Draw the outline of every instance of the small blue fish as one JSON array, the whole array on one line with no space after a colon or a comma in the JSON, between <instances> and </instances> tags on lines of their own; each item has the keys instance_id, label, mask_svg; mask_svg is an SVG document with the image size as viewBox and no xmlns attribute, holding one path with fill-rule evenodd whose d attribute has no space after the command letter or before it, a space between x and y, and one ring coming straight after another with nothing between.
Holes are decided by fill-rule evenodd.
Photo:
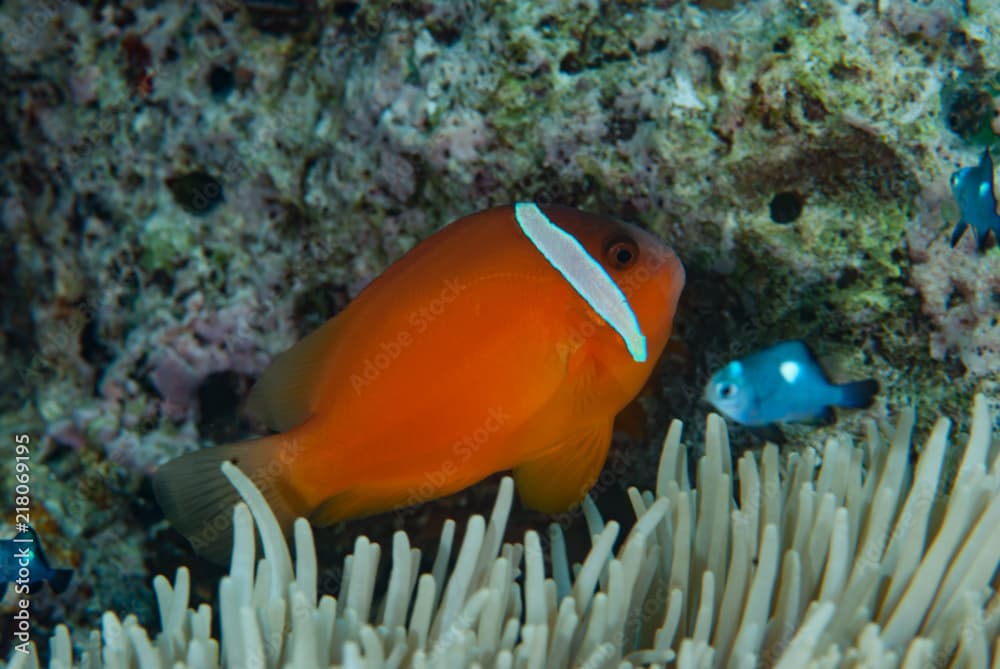
<instances>
[{"instance_id":1,"label":"small blue fish","mask_svg":"<svg viewBox=\"0 0 1000 669\"><path fill-rule=\"evenodd\" d=\"M44 582L48 582L56 593L62 593L68 585L72 575L72 569L52 569L44 555L39 538L31 526L20 532L12 539L0 540L0 598L5 594L7 583L14 583L17 594L36 593Z\"/></svg>"},{"instance_id":2,"label":"small blue fish","mask_svg":"<svg viewBox=\"0 0 1000 669\"><path fill-rule=\"evenodd\" d=\"M780 422L809 420L827 423L833 419L832 407L865 408L871 405L874 395L878 390L877 381L871 379L838 385L832 383L806 344L798 339L779 343L739 360L731 362L712 376L705 390L705 398L718 410L735 421L748 427L758 435L776 442L780 441L780 434L774 424Z\"/></svg>"},{"instance_id":3,"label":"small blue fish","mask_svg":"<svg viewBox=\"0 0 1000 669\"><path fill-rule=\"evenodd\" d=\"M952 191L960 210L960 220L952 232L951 241L952 248L957 244L967 227L972 227L975 233L978 249L984 250L989 232L992 232L996 241L1000 243L1000 217L997 213L997 202L994 190L994 166L989 149L985 149L978 165L974 167L965 167L955 172L950 179Z\"/></svg>"}]
</instances>

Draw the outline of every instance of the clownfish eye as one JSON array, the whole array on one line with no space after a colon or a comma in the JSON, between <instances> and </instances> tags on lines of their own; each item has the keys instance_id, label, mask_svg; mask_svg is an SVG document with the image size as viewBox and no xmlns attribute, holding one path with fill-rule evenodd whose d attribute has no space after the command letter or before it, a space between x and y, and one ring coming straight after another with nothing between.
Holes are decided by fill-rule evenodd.
<instances>
[{"instance_id":1,"label":"clownfish eye","mask_svg":"<svg viewBox=\"0 0 1000 669\"><path fill-rule=\"evenodd\" d=\"M623 270L632 266L638 258L639 250L635 241L628 237L620 237L612 240L607 246L605 250L605 258L608 264L619 270Z\"/></svg>"}]
</instances>

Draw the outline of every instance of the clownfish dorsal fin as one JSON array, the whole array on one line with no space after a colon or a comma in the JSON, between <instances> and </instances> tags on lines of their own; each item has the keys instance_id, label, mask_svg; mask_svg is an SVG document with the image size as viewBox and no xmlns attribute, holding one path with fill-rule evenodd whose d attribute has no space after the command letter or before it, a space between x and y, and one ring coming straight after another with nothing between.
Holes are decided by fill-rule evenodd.
<instances>
[{"instance_id":1,"label":"clownfish dorsal fin","mask_svg":"<svg viewBox=\"0 0 1000 669\"><path fill-rule=\"evenodd\" d=\"M514 476L519 496L524 504L533 509L548 513L565 511L581 501L597 480L604 465L611 440L613 420L604 420L583 427L555 445L540 457L525 463L514 469Z\"/></svg>"},{"instance_id":2,"label":"clownfish dorsal fin","mask_svg":"<svg viewBox=\"0 0 1000 669\"><path fill-rule=\"evenodd\" d=\"M336 338L340 319L335 317L329 320L291 348L275 357L257 382L247 399L246 412L273 430L283 432L300 425L312 415L316 390L323 379L325 370L323 362Z\"/></svg>"}]
</instances>

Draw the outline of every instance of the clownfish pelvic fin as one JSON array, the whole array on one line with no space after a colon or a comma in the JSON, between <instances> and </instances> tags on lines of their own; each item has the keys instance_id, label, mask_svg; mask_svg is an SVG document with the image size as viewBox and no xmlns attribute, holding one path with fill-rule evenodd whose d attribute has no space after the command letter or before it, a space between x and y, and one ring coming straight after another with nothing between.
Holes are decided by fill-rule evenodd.
<instances>
[{"instance_id":1,"label":"clownfish pelvic fin","mask_svg":"<svg viewBox=\"0 0 1000 669\"><path fill-rule=\"evenodd\" d=\"M546 451L542 456L524 463L513 470L519 496L525 505L533 509L548 513L562 512L580 502L595 483L603 467L611 441L613 420L604 420L586 426Z\"/></svg>"}]
</instances>

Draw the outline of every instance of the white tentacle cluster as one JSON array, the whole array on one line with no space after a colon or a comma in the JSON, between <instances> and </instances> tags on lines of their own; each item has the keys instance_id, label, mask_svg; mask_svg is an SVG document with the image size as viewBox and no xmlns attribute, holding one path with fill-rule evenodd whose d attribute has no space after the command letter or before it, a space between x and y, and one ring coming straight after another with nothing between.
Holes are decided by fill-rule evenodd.
<instances>
[{"instance_id":1,"label":"white tentacle cluster","mask_svg":"<svg viewBox=\"0 0 1000 669\"><path fill-rule=\"evenodd\" d=\"M154 581L163 630L152 640L131 615L123 622L109 612L76 663L67 628L60 626L50 643L51 667L126 668L297 667L459 667L682 667L873 667L960 667L1000 669L1000 597L996 592L1000 552L1000 459L985 397L976 397L970 436L949 489L942 478L950 422L939 419L913 467L910 460L913 411L905 411L888 444L871 428L864 448L837 439L826 442L821 460L812 448L782 457L773 445L732 462L724 422L710 416L704 455L697 464L697 485L691 486L679 422L672 423L663 450L655 491L628 490L638 521L615 552L619 524L604 521L589 498L583 505L593 544L583 563L570 566L560 526L554 524L544 537L529 531L521 544L502 542L513 496L513 481L504 478L490 519L471 517L454 560L455 522L446 522L431 573L419 574L420 554L401 531L393 537L391 571L386 595L376 607L373 602L380 547L361 536L346 561L339 596L317 596L317 567L311 529L303 519L294 526L295 564L271 512L251 482L234 466L224 470L246 502L235 508L235 540L230 572L219 585L220 641L211 637L211 608L189 609L189 573L182 566L171 585L162 575ZM9 668L38 667L36 655L14 654ZM264 558L255 563L254 523L263 543Z\"/></svg>"}]
</instances>

